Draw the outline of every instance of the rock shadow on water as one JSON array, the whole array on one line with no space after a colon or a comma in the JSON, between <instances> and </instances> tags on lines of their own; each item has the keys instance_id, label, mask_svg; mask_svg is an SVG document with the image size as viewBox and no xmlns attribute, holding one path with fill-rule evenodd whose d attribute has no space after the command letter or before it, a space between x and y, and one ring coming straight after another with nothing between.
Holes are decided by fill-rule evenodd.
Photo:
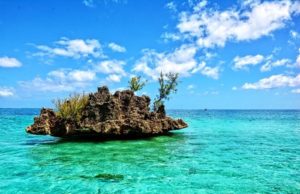
<instances>
[{"instance_id":1,"label":"rock shadow on water","mask_svg":"<svg viewBox=\"0 0 300 194\"><path fill-rule=\"evenodd\" d=\"M58 142L59 140L60 142L60 138L52 137L50 138L46 138L48 139L43 138L39 139L40 138L34 138L28 139L30 138L26 139L27 140L23 143L21 143L21 145L30 146L40 145L47 144L54 144Z\"/></svg>"},{"instance_id":2,"label":"rock shadow on water","mask_svg":"<svg viewBox=\"0 0 300 194\"><path fill-rule=\"evenodd\" d=\"M78 176L82 179L88 179L88 180L92 179L96 179L106 182L119 182L123 180L124 180L124 175L120 174L115 174L103 173L99 173L101 174L97 174L93 176L83 175Z\"/></svg>"},{"instance_id":3,"label":"rock shadow on water","mask_svg":"<svg viewBox=\"0 0 300 194\"><path fill-rule=\"evenodd\" d=\"M119 141L123 141L127 142L134 141L142 140L147 141L151 141L155 139L155 138L162 137L170 138L169 141L184 139L185 137L186 136L182 133L174 132L168 132L166 133L157 135L145 136L128 136L124 137L118 136L106 136L108 137L102 136L103 137L97 136L99 137L91 136L77 136L64 138L62 137L57 137L49 139L32 139L28 140L23 144L28 145L51 145L69 143L95 143L95 144L108 142Z\"/></svg>"}]
</instances>

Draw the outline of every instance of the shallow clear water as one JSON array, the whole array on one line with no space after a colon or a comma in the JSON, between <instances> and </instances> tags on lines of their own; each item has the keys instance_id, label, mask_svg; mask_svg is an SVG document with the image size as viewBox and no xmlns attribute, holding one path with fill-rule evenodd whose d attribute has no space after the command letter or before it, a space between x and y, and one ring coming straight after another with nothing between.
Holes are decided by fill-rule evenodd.
<instances>
[{"instance_id":1,"label":"shallow clear water","mask_svg":"<svg viewBox=\"0 0 300 194\"><path fill-rule=\"evenodd\" d=\"M53 137L37 136L26 134L24 128L33 122L33 116L40 112L36 109L0 109L0 193L159 193L300 193L300 111L173 111L168 111L171 116L184 118L189 124L189 128L174 132L169 136L158 137L142 140L91 142L68 141Z\"/></svg>"}]
</instances>

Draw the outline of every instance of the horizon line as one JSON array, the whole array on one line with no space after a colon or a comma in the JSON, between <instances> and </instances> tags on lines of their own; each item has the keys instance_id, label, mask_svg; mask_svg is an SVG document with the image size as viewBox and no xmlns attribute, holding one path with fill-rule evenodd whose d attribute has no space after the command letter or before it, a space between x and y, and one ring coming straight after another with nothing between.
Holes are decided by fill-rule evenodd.
<instances>
[{"instance_id":1,"label":"horizon line","mask_svg":"<svg viewBox=\"0 0 300 194\"><path fill-rule=\"evenodd\" d=\"M207 111L212 110L212 111L217 110L295 110L300 111L300 108L271 108L273 109L265 108L202 108L190 109L174 108L167 109L169 108L165 109L168 110L180 110L195 111L199 111L199 110L203 111ZM34 108L24 107L14 107L16 108L10 107L0 107L0 109L36 109L47 108L45 107ZM48 108L51 109L55 109L53 108Z\"/></svg>"}]
</instances>

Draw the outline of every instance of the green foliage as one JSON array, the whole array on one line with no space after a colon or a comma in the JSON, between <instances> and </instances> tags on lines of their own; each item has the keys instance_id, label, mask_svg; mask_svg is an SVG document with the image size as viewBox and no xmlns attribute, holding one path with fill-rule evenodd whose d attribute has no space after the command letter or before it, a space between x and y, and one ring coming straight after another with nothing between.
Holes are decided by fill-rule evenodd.
<instances>
[{"instance_id":1,"label":"green foliage","mask_svg":"<svg viewBox=\"0 0 300 194\"><path fill-rule=\"evenodd\" d=\"M88 95L74 93L69 96L69 98L63 99L59 99L53 100L53 102L57 110L57 115L62 118L69 119L76 119L76 121L79 121L80 120L82 116L82 112L83 108L87 105L88 101Z\"/></svg>"},{"instance_id":2,"label":"green foliage","mask_svg":"<svg viewBox=\"0 0 300 194\"><path fill-rule=\"evenodd\" d=\"M134 92L141 90L145 85L146 83L146 81L141 81L141 76L136 76L138 77L134 76L136 77L132 77L130 81L128 82L130 90L132 90Z\"/></svg>"},{"instance_id":3,"label":"green foliage","mask_svg":"<svg viewBox=\"0 0 300 194\"><path fill-rule=\"evenodd\" d=\"M157 111L160 106L163 105L165 100L169 100L170 98L170 94L178 92L177 91L178 80L179 74L177 73L173 73L163 74L161 71L159 79L158 80L160 86L159 89L159 93L156 98L154 102L154 111Z\"/></svg>"}]
</instances>

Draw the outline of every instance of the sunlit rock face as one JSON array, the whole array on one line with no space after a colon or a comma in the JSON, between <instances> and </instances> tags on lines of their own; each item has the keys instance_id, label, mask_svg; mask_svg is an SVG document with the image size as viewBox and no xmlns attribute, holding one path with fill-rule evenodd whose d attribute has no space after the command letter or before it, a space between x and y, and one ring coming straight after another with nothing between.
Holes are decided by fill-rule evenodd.
<instances>
[{"instance_id":1,"label":"sunlit rock face","mask_svg":"<svg viewBox=\"0 0 300 194\"><path fill-rule=\"evenodd\" d=\"M60 137L81 137L125 138L158 135L164 134L171 130L176 130L186 128L187 124L182 119L175 120L167 116L166 117L164 106L160 107L157 112L151 112L149 107L150 103L150 98L147 96L136 96L131 90L118 91L113 94L110 93L108 87L99 87L97 92L89 95L89 99L87 104L83 110L81 118L79 122L72 118L65 119L58 117L53 110L42 108L39 116L34 119L34 123L26 129L27 133L42 135L48 135Z\"/></svg>"}]
</instances>

